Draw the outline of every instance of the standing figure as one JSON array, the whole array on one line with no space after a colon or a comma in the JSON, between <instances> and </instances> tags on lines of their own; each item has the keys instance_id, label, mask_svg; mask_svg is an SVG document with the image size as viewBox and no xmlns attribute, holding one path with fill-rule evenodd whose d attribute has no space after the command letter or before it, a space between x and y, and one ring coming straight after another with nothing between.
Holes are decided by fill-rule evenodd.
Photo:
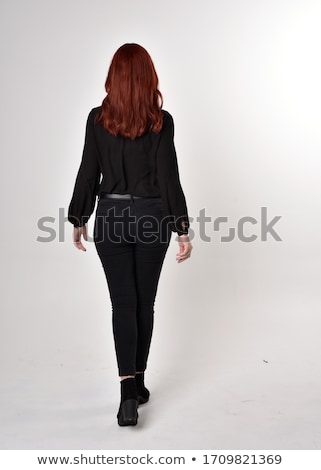
<instances>
[{"instance_id":1,"label":"standing figure","mask_svg":"<svg viewBox=\"0 0 321 470\"><path fill-rule=\"evenodd\" d=\"M151 57L143 47L134 43L126 43L117 50L112 59L105 84L106 96L100 106L91 109L87 119L85 139L82 157L68 211L68 220L74 225L73 242L77 249L86 251L81 239L88 241L86 224L92 213L98 196L94 227L94 243L104 271L112 305L112 323L121 394L117 417L119 426L137 425L139 404L146 403L151 395L144 382L154 322L154 304L162 266L173 232L177 232L179 248L176 259L179 264L191 256L192 246L188 236L189 220L185 197L180 182L174 139L174 122L170 113L162 109L163 99L158 87L158 79Z\"/></svg>"}]
</instances>

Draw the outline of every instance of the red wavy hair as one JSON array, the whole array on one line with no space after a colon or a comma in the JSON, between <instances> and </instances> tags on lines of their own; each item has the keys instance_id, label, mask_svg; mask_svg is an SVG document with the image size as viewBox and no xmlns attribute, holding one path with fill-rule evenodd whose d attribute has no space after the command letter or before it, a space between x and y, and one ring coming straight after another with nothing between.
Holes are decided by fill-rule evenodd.
<instances>
[{"instance_id":1,"label":"red wavy hair","mask_svg":"<svg viewBox=\"0 0 321 470\"><path fill-rule=\"evenodd\" d=\"M117 50L112 59L108 72L105 84L105 88L107 95L103 100L100 113L95 117L95 122L100 124L111 134L115 136L119 135L130 138L132 140L150 130L157 134L160 132L163 122L163 114L161 110L163 103L163 98L161 93L158 89L158 77L152 60L146 49L139 45L134 43L126 43Z\"/></svg>"}]
</instances>

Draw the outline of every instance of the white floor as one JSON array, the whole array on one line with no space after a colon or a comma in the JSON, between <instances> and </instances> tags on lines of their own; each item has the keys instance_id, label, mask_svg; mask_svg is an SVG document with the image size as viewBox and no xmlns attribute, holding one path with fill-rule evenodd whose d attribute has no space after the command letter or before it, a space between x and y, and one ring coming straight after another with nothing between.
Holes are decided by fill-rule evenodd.
<instances>
[{"instance_id":1,"label":"white floor","mask_svg":"<svg viewBox=\"0 0 321 470\"><path fill-rule=\"evenodd\" d=\"M89 359L83 364L43 364L40 360L28 361L22 358L10 370L3 368L8 380L1 380L1 449L216 449L321 449L321 410L319 357L309 356L311 351L306 350L306 356L302 355L300 349L287 351L270 360L261 356L257 347L243 345L249 354L238 360L237 350L229 356L225 363L222 359L214 361L211 368L191 363L191 368L185 363L175 374L174 367L150 368L150 372L146 372L146 384L151 392L150 401L139 407L138 425L134 427L119 427L116 418L119 402L119 381L115 374L115 368L95 363Z\"/></svg>"}]
</instances>

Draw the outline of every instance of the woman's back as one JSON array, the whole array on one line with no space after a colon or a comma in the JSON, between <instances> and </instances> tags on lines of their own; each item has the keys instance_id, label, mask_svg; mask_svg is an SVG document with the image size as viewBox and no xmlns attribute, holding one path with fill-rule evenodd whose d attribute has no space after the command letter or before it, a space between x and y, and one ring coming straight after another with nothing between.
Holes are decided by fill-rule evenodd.
<instances>
[{"instance_id":1,"label":"woman's back","mask_svg":"<svg viewBox=\"0 0 321 470\"><path fill-rule=\"evenodd\" d=\"M180 181L176 153L174 143L174 124L173 119L169 112L162 110L163 116L163 123L161 131L157 134L149 131L134 139L121 136L115 136L106 131L102 125L94 122L101 109L101 106L91 109L87 121L85 142L82 160L78 173L74 190L68 212L68 220L76 226L80 226L87 222L94 209L97 194L105 193L130 194L143 197L161 197L163 202L164 214L168 221L170 228L180 234L188 233L189 223L186 202Z\"/></svg>"}]
</instances>

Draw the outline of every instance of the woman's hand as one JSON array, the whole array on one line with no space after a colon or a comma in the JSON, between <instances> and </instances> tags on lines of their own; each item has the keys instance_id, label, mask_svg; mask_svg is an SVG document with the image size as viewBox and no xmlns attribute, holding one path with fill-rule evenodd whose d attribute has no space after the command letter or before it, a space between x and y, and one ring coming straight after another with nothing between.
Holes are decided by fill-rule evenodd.
<instances>
[{"instance_id":1,"label":"woman's hand","mask_svg":"<svg viewBox=\"0 0 321 470\"><path fill-rule=\"evenodd\" d=\"M81 235L83 235L84 240L88 241L86 225L85 225L81 227L74 227L73 234L73 242L76 248L83 251L87 251L86 249L83 245L81 241Z\"/></svg>"},{"instance_id":2,"label":"woman's hand","mask_svg":"<svg viewBox=\"0 0 321 470\"><path fill-rule=\"evenodd\" d=\"M176 255L176 261L179 263L185 260L191 256L191 252L193 248L188 235L182 235L178 236L179 249L180 251Z\"/></svg>"}]
</instances>

